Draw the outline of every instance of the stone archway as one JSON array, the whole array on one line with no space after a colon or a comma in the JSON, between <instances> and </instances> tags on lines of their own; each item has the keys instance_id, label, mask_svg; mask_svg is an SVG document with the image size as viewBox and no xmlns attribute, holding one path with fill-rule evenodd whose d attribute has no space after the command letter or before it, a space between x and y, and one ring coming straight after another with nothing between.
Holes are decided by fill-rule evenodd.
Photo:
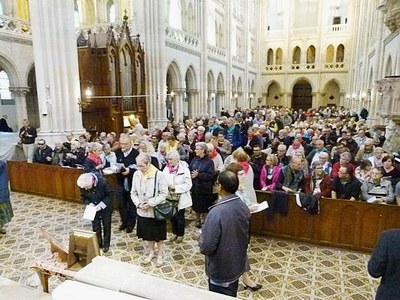
<instances>
[{"instance_id":1,"label":"stone archway","mask_svg":"<svg viewBox=\"0 0 400 300\"><path fill-rule=\"evenodd\" d=\"M292 108L295 110L303 109L301 110L305 111L312 107L312 88L309 82L303 79L301 80L300 80L294 85L292 95Z\"/></svg>"}]
</instances>

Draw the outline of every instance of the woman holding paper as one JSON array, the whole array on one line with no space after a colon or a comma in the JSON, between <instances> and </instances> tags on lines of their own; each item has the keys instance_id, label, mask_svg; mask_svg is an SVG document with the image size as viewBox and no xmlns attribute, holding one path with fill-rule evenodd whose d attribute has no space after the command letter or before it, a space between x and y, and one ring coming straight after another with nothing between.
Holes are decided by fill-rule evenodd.
<instances>
[{"instance_id":1,"label":"woman holding paper","mask_svg":"<svg viewBox=\"0 0 400 300\"><path fill-rule=\"evenodd\" d=\"M102 248L104 253L109 251L111 232L111 224L112 204L111 197L113 192L111 187L102 176L98 176L93 173L84 173L79 176L77 182L78 187L81 189L81 196L86 206L84 217L85 218L92 220L92 227L97 236L99 247Z\"/></svg>"}]
</instances>

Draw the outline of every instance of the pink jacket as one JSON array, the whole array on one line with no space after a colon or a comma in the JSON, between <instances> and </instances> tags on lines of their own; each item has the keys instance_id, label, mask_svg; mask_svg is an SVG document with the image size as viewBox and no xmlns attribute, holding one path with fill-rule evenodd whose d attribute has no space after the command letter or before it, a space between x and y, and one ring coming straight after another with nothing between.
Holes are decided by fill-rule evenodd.
<instances>
[{"instance_id":1,"label":"pink jacket","mask_svg":"<svg viewBox=\"0 0 400 300\"><path fill-rule=\"evenodd\" d=\"M266 188L269 190L274 190L275 188L275 186L279 178L281 170L281 166L279 165L275 166L273 169L272 173L272 177L268 186L266 182L267 176L267 172L265 164L262 168L260 176L260 182L261 188Z\"/></svg>"}]
</instances>

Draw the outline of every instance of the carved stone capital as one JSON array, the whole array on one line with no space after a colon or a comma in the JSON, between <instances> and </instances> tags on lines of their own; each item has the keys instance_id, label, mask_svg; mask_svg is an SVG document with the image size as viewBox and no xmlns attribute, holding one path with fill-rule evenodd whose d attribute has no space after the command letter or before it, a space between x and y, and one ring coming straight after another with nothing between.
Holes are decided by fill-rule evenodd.
<instances>
[{"instance_id":1,"label":"carved stone capital","mask_svg":"<svg viewBox=\"0 0 400 300\"><path fill-rule=\"evenodd\" d=\"M14 97L17 96L26 96L29 91L30 91L30 87L9 87L10 92L11 92Z\"/></svg>"}]
</instances>

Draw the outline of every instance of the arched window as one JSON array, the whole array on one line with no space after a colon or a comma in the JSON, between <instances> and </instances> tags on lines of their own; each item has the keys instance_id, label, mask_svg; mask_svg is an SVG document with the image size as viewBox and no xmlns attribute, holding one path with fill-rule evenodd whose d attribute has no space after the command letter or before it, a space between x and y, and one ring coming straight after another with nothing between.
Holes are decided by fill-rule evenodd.
<instances>
[{"instance_id":1,"label":"arched window","mask_svg":"<svg viewBox=\"0 0 400 300\"><path fill-rule=\"evenodd\" d=\"M336 62L343 62L344 60L344 47L341 43L337 48L336 58Z\"/></svg>"},{"instance_id":2,"label":"arched window","mask_svg":"<svg viewBox=\"0 0 400 300\"><path fill-rule=\"evenodd\" d=\"M293 56L292 63L295 64L300 64L301 60L301 49L297 46L296 46L293 51Z\"/></svg>"},{"instance_id":3,"label":"arched window","mask_svg":"<svg viewBox=\"0 0 400 300\"><path fill-rule=\"evenodd\" d=\"M311 46L309 46L307 50L307 54L306 61L308 64L315 63L315 48L312 44Z\"/></svg>"},{"instance_id":4,"label":"arched window","mask_svg":"<svg viewBox=\"0 0 400 300\"><path fill-rule=\"evenodd\" d=\"M270 48L267 53L267 65L273 65L273 59L274 53L273 55L273 50Z\"/></svg>"},{"instance_id":5,"label":"arched window","mask_svg":"<svg viewBox=\"0 0 400 300\"><path fill-rule=\"evenodd\" d=\"M276 54L275 63L277 65L282 65L282 59L283 55L282 50L283 49L279 48L276 50Z\"/></svg>"},{"instance_id":6,"label":"arched window","mask_svg":"<svg viewBox=\"0 0 400 300\"><path fill-rule=\"evenodd\" d=\"M182 29L182 21L183 11L181 8L181 1L179 0L172 0L170 1L169 12L169 19L168 17L169 22L169 26L174 27L172 28Z\"/></svg>"},{"instance_id":7,"label":"arched window","mask_svg":"<svg viewBox=\"0 0 400 300\"><path fill-rule=\"evenodd\" d=\"M0 99L12 99L11 94L11 93L9 90L10 84L8 74L3 70L1 71L0 72Z\"/></svg>"},{"instance_id":8,"label":"arched window","mask_svg":"<svg viewBox=\"0 0 400 300\"><path fill-rule=\"evenodd\" d=\"M334 49L333 45L329 45L327 48L326 55L326 62L329 63L333 63L334 55Z\"/></svg>"},{"instance_id":9,"label":"arched window","mask_svg":"<svg viewBox=\"0 0 400 300\"><path fill-rule=\"evenodd\" d=\"M392 60L390 55L389 57L386 64L385 71L385 77L393 75L392 74Z\"/></svg>"},{"instance_id":10,"label":"arched window","mask_svg":"<svg viewBox=\"0 0 400 300\"><path fill-rule=\"evenodd\" d=\"M113 0L111 0L107 2L107 21L110 23L115 22L116 18L115 5Z\"/></svg>"}]
</instances>

